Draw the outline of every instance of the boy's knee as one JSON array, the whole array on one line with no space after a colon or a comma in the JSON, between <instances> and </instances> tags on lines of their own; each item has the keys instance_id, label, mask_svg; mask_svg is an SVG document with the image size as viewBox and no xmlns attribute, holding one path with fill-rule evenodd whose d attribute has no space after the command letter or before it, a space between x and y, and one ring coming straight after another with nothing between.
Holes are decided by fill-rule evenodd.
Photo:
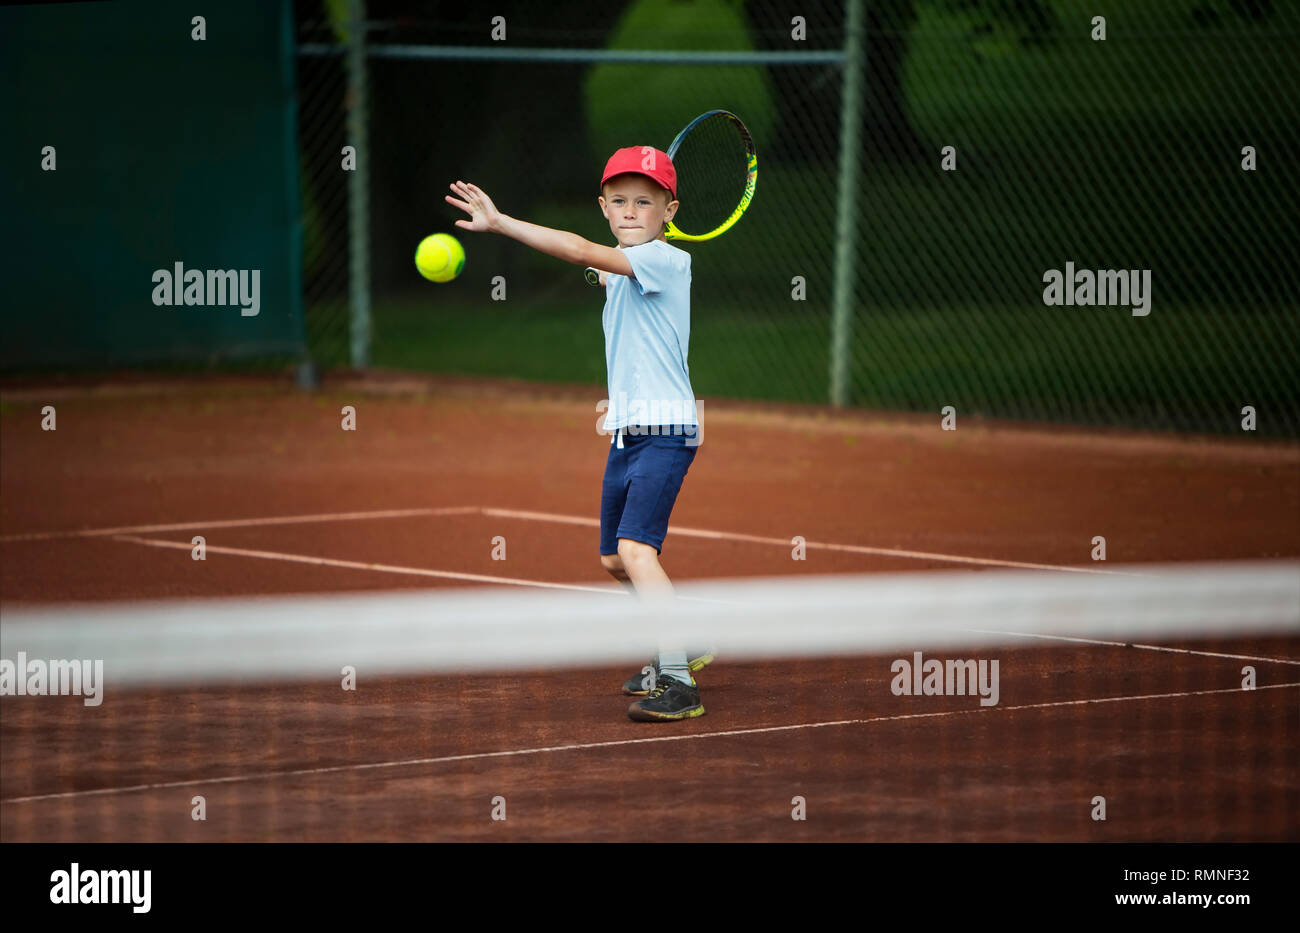
<instances>
[{"instance_id":1,"label":"boy's knee","mask_svg":"<svg viewBox=\"0 0 1300 933\"><path fill-rule=\"evenodd\" d=\"M602 567L608 572L616 575L624 571L624 567L621 558L617 553L610 555L601 555L600 560Z\"/></svg>"},{"instance_id":2,"label":"boy's knee","mask_svg":"<svg viewBox=\"0 0 1300 933\"><path fill-rule=\"evenodd\" d=\"M651 545L629 539L619 539L618 546L618 556L624 565L631 563L639 563L657 559L657 550Z\"/></svg>"}]
</instances>

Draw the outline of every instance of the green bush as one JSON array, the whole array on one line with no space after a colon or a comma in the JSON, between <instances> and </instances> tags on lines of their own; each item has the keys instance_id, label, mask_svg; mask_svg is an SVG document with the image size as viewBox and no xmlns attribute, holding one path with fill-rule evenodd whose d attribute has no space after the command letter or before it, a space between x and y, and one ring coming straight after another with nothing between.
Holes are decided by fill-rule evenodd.
<instances>
[{"instance_id":1,"label":"green bush","mask_svg":"<svg viewBox=\"0 0 1300 933\"><path fill-rule=\"evenodd\" d=\"M686 66L651 64L601 64L592 68L585 83L583 104L594 158L602 165L617 148L645 145L666 149L675 135L694 117L710 109L724 109L739 113L757 141L769 139L775 122L775 106L767 72L759 66ZM723 0L699 0L689 3L666 0L635 0L612 34L608 49L644 49L752 51L754 47L747 34L745 18L736 6Z\"/></svg>"}]
</instances>

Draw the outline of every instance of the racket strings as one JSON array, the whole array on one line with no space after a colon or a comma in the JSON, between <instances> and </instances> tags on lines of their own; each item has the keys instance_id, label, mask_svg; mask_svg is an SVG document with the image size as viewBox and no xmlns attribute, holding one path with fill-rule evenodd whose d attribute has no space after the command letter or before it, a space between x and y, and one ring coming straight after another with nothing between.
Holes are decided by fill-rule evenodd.
<instances>
[{"instance_id":1,"label":"racket strings","mask_svg":"<svg viewBox=\"0 0 1300 933\"><path fill-rule=\"evenodd\" d=\"M719 116L706 119L691 130L682 140L673 158L678 180L678 199L681 203L673 222L686 235L701 235L713 231L727 220L739 205L744 193L748 168L748 149L740 134L729 119Z\"/></svg>"}]
</instances>

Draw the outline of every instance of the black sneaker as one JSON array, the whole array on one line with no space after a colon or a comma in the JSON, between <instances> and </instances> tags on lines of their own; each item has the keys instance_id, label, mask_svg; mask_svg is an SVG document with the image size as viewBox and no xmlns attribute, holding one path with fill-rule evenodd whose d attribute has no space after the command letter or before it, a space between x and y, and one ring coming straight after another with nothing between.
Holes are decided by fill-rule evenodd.
<instances>
[{"instance_id":1,"label":"black sneaker","mask_svg":"<svg viewBox=\"0 0 1300 933\"><path fill-rule=\"evenodd\" d=\"M622 690L625 696L645 696L654 684L658 677L658 656L656 655L647 666L655 670L655 674L647 673L644 669L631 677L623 684ZM700 651L688 651L688 669L692 673L700 670L714 661L716 656L714 648Z\"/></svg>"},{"instance_id":2,"label":"black sneaker","mask_svg":"<svg viewBox=\"0 0 1300 933\"><path fill-rule=\"evenodd\" d=\"M669 675L661 675L655 687L643 698L632 703L627 710L631 719L642 722L673 721L698 717L705 714L697 685L686 684Z\"/></svg>"}]
</instances>

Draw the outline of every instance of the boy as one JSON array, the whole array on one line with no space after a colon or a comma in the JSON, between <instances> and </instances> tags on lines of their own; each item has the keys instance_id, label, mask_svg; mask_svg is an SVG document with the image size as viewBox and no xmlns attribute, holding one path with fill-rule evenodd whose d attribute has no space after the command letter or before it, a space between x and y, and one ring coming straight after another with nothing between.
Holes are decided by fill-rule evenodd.
<instances>
[{"instance_id":1,"label":"boy","mask_svg":"<svg viewBox=\"0 0 1300 933\"><path fill-rule=\"evenodd\" d=\"M663 231L678 209L675 168L666 154L649 146L618 149L604 167L598 204L619 247L598 245L576 234L535 225L501 214L481 188L457 181L446 201L472 216L455 222L463 230L502 233L545 253L583 267L595 268L607 294L603 315L608 373L609 404L604 427L614 433L602 485L600 563L614 578L633 587L640 599L661 601L668 612L673 588L658 558L676 496L697 450L698 418L688 372L691 255L668 244ZM656 674L643 682L639 673L623 685L625 694L645 696L629 705L628 715L636 721L672 721L702 716L705 711L691 673L713 660L711 652L692 652L664 646L655 660Z\"/></svg>"}]
</instances>

